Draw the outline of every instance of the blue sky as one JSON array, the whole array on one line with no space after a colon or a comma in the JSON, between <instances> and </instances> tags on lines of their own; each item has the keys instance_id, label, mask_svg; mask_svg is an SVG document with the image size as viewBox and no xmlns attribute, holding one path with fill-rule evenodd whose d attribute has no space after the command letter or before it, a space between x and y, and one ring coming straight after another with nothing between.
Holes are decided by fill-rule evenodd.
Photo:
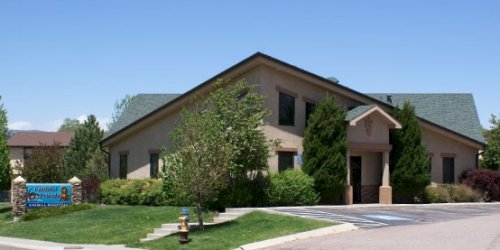
<instances>
[{"instance_id":1,"label":"blue sky","mask_svg":"<svg viewBox=\"0 0 500 250\"><path fill-rule=\"evenodd\" d=\"M490 114L500 115L500 1L244 1L4 1L0 1L0 95L9 115L9 127L16 129L56 130L65 117L77 118L94 113L104 124L111 118L114 102L127 94L148 93L182 93L256 52L260 51L322 76L335 76L345 85L361 92L473 93L482 125L487 127Z\"/></svg>"}]
</instances>

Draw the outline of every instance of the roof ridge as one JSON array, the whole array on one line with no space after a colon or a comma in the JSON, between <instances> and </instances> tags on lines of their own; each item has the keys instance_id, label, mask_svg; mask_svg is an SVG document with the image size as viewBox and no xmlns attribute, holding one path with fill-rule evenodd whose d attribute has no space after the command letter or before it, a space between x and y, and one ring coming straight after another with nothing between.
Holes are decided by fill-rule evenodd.
<instances>
[{"instance_id":1,"label":"roof ridge","mask_svg":"<svg viewBox=\"0 0 500 250\"><path fill-rule=\"evenodd\" d=\"M374 92L372 93L366 93L364 94L371 95L383 95L387 94L402 95L473 95L473 93L463 92L461 93L457 92L453 93L449 92L443 93L407 93L409 92L404 93L386 92L388 93L382 92Z\"/></svg>"}]
</instances>

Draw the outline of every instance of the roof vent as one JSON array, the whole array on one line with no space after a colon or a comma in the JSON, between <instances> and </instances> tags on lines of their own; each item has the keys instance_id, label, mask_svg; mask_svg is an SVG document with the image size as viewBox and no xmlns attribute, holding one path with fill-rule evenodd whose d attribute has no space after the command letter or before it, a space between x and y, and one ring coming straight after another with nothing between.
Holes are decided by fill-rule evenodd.
<instances>
[{"instance_id":1,"label":"roof vent","mask_svg":"<svg viewBox=\"0 0 500 250\"><path fill-rule=\"evenodd\" d=\"M386 102L392 104L392 96L390 95L386 95Z\"/></svg>"},{"instance_id":2,"label":"roof vent","mask_svg":"<svg viewBox=\"0 0 500 250\"><path fill-rule=\"evenodd\" d=\"M335 77L327 77L327 79L337 84L339 83L339 80Z\"/></svg>"}]
</instances>

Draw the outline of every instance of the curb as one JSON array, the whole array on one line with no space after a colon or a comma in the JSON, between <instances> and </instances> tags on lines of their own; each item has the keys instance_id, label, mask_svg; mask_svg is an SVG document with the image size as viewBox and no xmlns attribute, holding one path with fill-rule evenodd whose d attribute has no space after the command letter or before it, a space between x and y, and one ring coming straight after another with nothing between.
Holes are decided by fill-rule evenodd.
<instances>
[{"instance_id":1,"label":"curb","mask_svg":"<svg viewBox=\"0 0 500 250\"><path fill-rule=\"evenodd\" d=\"M468 202L466 203L439 203L417 204L365 204L343 205L327 205L305 206L287 206L265 207L257 207L256 210L281 209L289 209L312 208L317 208L340 209L347 209L380 208L384 209L387 208L419 208L442 207L464 207L481 206L485 206L500 207L500 202Z\"/></svg>"},{"instance_id":2,"label":"curb","mask_svg":"<svg viewBox=\"0 0 500 250\"><path fill-rule=\"evenodd\" d=\"M136 248L128 248L124 245L119 244L111 245L89 244L74 244L58 243L46 241L35 240L16 238L6 237L0 236L0 249L13 250L78 250L105 250L103 249L112 250L125 250L123 249L132 250L141 250Z\"/></svg>"},{"instance_id":3,"label":"curb","mask_svg":"<svg viewBox=\"0 0 500 250\"><path fill-rule=\"evenodd\" d=\"M359 228L349 223L344 223L346 224L337 225L308 231L290 235L284 236L279 237L257 242L252 243L240 246L234 250L253 250L269 248L277 245L294 241L299 240L306 239L328 235L341 233L358 229Z\"/></svg>"}]
</instances>

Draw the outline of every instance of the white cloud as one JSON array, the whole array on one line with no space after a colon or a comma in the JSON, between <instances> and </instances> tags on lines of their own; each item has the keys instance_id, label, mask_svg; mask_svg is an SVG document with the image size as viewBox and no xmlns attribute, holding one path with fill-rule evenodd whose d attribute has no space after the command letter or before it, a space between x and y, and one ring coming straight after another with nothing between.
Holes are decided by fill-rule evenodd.
<instances>
[{"instance_id":1,"label":"white cloud","mask_svg":"<svg viewBox=\"0 0 500 250\"><path fill-rule=\"evenodd\" d=\"M107 122L108 124L111 120L110 118L106 117L98 117L96 118L99 124L100 128L106 131L107 131ZM83 124L87 119L88 115L84 114L81 115L75 118L76 119L81 123ZM58 127L61 125L63 120L61 120L61 122Z\"/></svg>"},{"instance_id":2,"label":"white cloud","mask_svg":"<svg viewBox=\"0 0 500 250\"><path fill-rule=\"evenodd\" d=\"M30 122L26 121L16 121L8 124L8 128L11 130L23 130L32 129L32 124Z\"/></svg>"},{"instance_id":3,"label":"white cloud","mask_svg":"<svg viewBox=\"0 0 500 250\"><path fill-rule=\"evenodd\" d=\"M87 115L83 115L85 114L81 115L76 118L80 123L85 123L83 122L87 119Z\"/></svg>"}]
</instances>

